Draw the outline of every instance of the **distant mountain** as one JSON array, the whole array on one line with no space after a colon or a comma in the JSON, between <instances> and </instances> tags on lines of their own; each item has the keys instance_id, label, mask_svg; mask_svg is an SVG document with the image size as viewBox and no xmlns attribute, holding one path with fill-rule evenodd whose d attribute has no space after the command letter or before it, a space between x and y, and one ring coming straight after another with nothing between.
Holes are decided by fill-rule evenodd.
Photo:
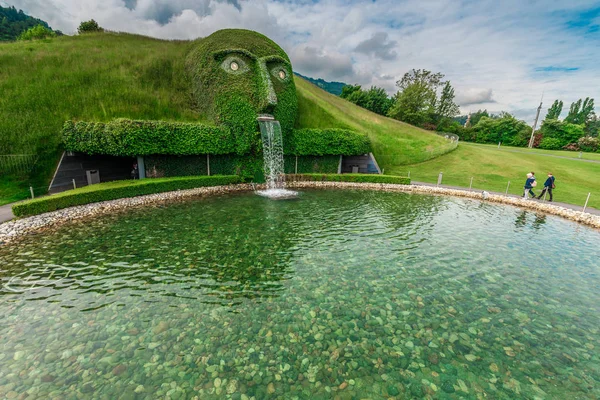
<instances>
[{"instance_id":1,"label":"distant mountain","mask_svg":"<svg viewBox=\"0 0 600 400\"><path fill-rule=\"evenodd\" d=\"M295 72L295 74L303 78L313 84L334 95L339 96L342 92L342 88L348 84L341 82L328 82L320 78L316 79L305 76Z\"/></svg>"},{"instance_id":2,"label":"distant mountain","mask_svg":"<svg viewBox=\"0 0 600 400\"><path fill-rule=\"evenodd\" d=\"M4 7L0 6L0 41L15 41L21 33L29 29L38 25L42 25L48 28L50 28L46 22L36 18L27 15L21 10L17 10L14 6L8 7Z\"/></svg>"}]
</instances>

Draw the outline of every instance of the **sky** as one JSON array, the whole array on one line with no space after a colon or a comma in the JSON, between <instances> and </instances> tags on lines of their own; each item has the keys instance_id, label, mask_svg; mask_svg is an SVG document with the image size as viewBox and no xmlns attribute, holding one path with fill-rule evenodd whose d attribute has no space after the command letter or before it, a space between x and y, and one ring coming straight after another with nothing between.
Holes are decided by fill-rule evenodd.
<instances>
[{"instance_id":1,"label":"sky","mask_svg":"<svg viewBox=\"0 0 600 400\"><path fill-rule=\"evenodd\" d=\"M11 5L48 22L52 28L72 35L81 21L95 19L104 29L129 32L167 39L194 39L224 28L244 28L259 31L280 44L289 54L295 71L311 77L384 88L392 95L396 90L395 82L413 68L443 73L456 89L456 100L463 114L483 108L493 112L508 111L531 124L543 93L543 115L554 99L561 99L565 102L564 117L570 103L580 98L594 97L600 105L600 2L596 0L530 0L375 0L371 1L335 0L96 0L0 0L0 4Z\"/></svg>"}]
</instances>

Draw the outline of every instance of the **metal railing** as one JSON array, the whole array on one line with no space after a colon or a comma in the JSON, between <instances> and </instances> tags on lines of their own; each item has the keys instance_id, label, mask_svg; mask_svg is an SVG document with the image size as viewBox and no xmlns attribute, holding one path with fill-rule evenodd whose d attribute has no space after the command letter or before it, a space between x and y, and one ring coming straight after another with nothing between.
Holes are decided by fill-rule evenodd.
<instances>
[{"instance_id":1,"label":"metal railing","mask_svg":"<svg viewBox=\"0 0 600 400\"><path fill-rule=\"evenodd\" d=\"M32 170L36 163L38 158L36 154L9 154L7 155L0 155L0 174L22 175L27 174Z\"/></svg>"}]
</instances>

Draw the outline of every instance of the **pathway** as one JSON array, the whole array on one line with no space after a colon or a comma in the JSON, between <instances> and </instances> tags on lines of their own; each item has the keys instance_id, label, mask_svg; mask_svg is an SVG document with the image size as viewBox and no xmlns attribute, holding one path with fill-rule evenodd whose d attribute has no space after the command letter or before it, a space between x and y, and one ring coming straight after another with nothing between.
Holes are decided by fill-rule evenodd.
<instances>
[{"instance_id":1,"label":"pathway","mask_svg":"<svg viewBox=\"0 0 600 400\"><path fill-rule=\"evenodd\" d=\"M10 220L14 218L14 216L12 212L12 204L8 204L0 206L0 223L2 223Z\"/></svg>"},{"instance_id":2,"label":"pathway","mask_svg":"<svg viewBox=\"0 0 600 400\"><path fill-rule=\"evenodd\" d=\"M571 204L553 201L552 204L569 209L576 211L583 211L583 206L579 206ZM438 186L440 187L449 189L464 190L469 190L468 188L456 186L444 185L443 184ZM585 212L596 215L600 215L600 210L591 207L587 207ZM488 193L493 194L500 195L517 198L521 196L510 194L506 195L505 193L501 192L488 191ZM413 181L412 184L424 186L437 187L438 185L432 183L416 182ZM479 192L483 191L479 189L472 189L472 191ZM534 201L543 202L542 200L529 200Z\"/></svg>"}]
</instances>

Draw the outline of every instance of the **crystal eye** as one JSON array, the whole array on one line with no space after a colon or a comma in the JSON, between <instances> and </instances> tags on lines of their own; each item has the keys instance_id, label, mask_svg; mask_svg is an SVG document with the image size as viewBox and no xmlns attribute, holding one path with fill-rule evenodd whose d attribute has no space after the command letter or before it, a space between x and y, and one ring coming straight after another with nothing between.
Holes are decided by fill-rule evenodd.
<instances>
[{"instance_id":1,"label":"crystal eye","mask_svg":"<svg viewBox=\"0 0 600 400\"><path fill-rule=\"evenodd\" d=\"M237 62L231 62L230 65L230 69L234 71L237 71L239 68L239 66Z\"/></svg>"},{"instance_id":2,"label":"crystal eye","mask_svg":"<svg viewBox=\"0 0 600 400\"><path fill-rule=\"evenodd\" d=\"M286 74L285 71L281 70L280 70L278 74L280 79L282 79L282 80L286 78Z\"/></svg>"}]
</instances>

